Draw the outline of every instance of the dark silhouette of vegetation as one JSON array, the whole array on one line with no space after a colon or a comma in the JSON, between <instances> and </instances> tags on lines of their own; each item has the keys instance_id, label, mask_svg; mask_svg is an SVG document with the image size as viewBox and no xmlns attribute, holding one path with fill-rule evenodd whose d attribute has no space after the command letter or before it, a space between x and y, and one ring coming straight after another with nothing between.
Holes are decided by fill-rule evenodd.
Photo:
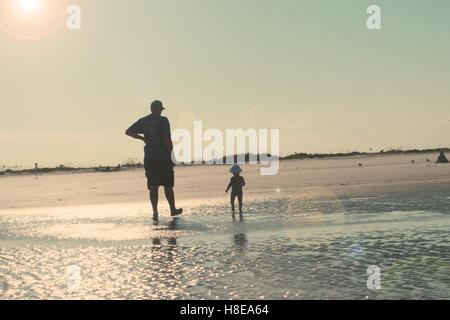
<instances>
[{"instance_id":1,"label":"dark silhouette of vegetation","mask_svg":"<svg viewBox=\"0 0 450 320\"><path fill-rule=\"evenodd\" d=\"M234 158L233 162L229 163L227 163L227 156L225 156L221 159L221 163L226 164L238 164L238 155L236 154L233 156L232 157ZM206 161L202 161L202 164L208 164L215 163L219 163L219 159L213 159ZM250 154L248 153L244 155L245 163L248 163L250 159ZM180 165L192 165L196 162L192 161L190 162L180 162ZM259 155L254 155L259 163L260 159L261 161L261 156ZM268 154L267 156L269 157L272 155Z\"/></svg>"},{"instance_id":2,"label":"dark silhouette of vegetation","mask_svg":"<svg viewBox=\"0 0 450 320\"><path fill-rule=\"evenodd\" d=\"M247 153L247 154L244 155L245 163L248 163L250 160L250 156L256 157L257 161L260 162L261 158L262 156L264 161L265 159L263 158L268 157L272 156L270 154L264 155L256 154L258 155L252 154ZM234 155L234 158L232 163L231 164L237 164L238 162L238 155ZM231 163L227 163L227 158L225 155L222 160L223 160L223 164L224 163L230 164ZM242 158L242 155L241 156Z\"/></svg>"},{"instance_id":3,"label":"dark silhouette of vegetation","mask_svg":"<svg viewBox=\"0 0 450 320\"><path fill-rule=\"evenodd\" d=\"M7 169L0 173L0 175L9 175L14 174L14 175L37 174L59 173L64 172L117 172L126 169L139 168L143 168L143 164L139 163L127 163L122 165L120 164L116 166L108 166L88 167L90 168L84 167L68 167L61 165L57 167L51 167L35 169L27 169L17 170Z\"/></svg>"},{"instance_id":4,"label":"dark silhouette of vegetation","mask_svg":"<svg viewBox=\"0 0 450 320\"><path fill-rule=\"evenodd\" d=\"M450 150L449 148L439 148L437 149L420 149L422 150L417 149L405 150L394 149L386 151L382 150L379 152L358 152L356 151L348 153L319 154L318 153L314 154L301 153L297 153L280 158L280 160L308 159L332 158L341 157L361 156L374 155L386 155L401 154L430 153L445 152L449 152Z\"/></svg>"}]
</instances>

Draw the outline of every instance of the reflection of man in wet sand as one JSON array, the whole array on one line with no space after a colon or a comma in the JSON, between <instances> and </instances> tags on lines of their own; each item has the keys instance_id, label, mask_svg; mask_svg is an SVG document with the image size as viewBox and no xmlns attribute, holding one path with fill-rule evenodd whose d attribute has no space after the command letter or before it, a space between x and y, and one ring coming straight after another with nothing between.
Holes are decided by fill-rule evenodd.
<instances>
[{"instance_id":1,"label":"reflection of man in wet sand","mask_svg":"<svg viewBox=\"0 0 450 320\"><path fill-rule=\"evenodd\" d=\"M177 244L177 238L175 232L173 235L168 237L167 240L167 244L173 247L174 246ZM177 230L177 226L176 225L177 219L173 219L169 222L168 229L169 230ZM160 246L161 244L161 237L159 236L154 236L156 237L152 238L152 244Z\"/></svg>"},{"instance_id":2,"label":"reflection of man in wet sand","mask_svg":"<svg viewBox=\"0 0 450 320\"><path fill-rule=\"evenodd\" d=\"M171 216L176 216L182 213L182 209L176 209L175 204L175 198L173 189L174 185L174 176L173 163L171 159L171 155L173 148L171 137L169 120L165 117L161 116L162 111L165 110L161 101L156 100L151 105L151 114L139 120L130 127L126 132L127 135L133 138L141 140L145 142L144 150L145 154L144 165L147 178L147 185L150 192L150 198L153 209L153 220L158 221L158 192L159 186L164 186L165 195L170 207L171 212Z\"/></svg>"}]
</instances>

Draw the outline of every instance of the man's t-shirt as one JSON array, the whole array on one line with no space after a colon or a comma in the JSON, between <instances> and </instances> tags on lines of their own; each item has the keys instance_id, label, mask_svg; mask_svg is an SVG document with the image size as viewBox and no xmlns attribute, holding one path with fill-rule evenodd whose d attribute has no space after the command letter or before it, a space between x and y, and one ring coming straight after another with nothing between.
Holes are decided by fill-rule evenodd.
<instances>
[{"instance_id":1,"label":"man's t-shirt","mask_svg":"<svg viewBox=\"0 0 450 320\"><path fill-rule=\"evenodd\" d=\"M169 120L165 117L159 115L151 114L143 118L142 118L132 125L130 129L136 134L143 134L147 143L144 149L145 153L145 156L152 160L171 160L171 155L168 150L166 146L164 141L164 137L170 137L170 125Z\"/></svg>"}]
</instances>

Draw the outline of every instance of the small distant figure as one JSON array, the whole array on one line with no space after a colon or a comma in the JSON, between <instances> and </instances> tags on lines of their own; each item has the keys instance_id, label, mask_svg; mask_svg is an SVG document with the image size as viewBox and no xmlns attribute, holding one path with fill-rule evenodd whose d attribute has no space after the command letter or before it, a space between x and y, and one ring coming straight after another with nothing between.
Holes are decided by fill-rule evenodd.
<instances>
[{"instance_id":1,"label":"small distant figure","mask_svg":"<svg viewBox=\"0 0 450 320\"><path fill-rule=\"evenodd\" d=\"M242 187L246 186L245 185L245 181L243 177L239 175L242 171L242 170L239 165L234 165L230 170L230 171L233 175L231 178L230 182L226 190L226 194L228 192L230 188L232 188L231 195L231 204L233 215L235 211L235 206L234 204L236 196L238 198L239 206L239 212L242 213L242 204L243 192Z\"/></svg>"},{"instance_id":2,"label":"small distant figure","mask_svg":"<svg viewBox=\"0 0 450 320\"><path fill-rule=\"evenodd\" d=\"M444 151L441 151L439 156L436 162L437 163L449 163L449 162L444 153Z\"/></svg>"},{"instance_id":3,"label":"small distant figure","mask_svg":"<svg viewBox=\"0 0 450 320\"><path fill-rule=\"evenodd\" d=\"M427 158L426 161L429 162L430 162L430 159Z\"/></svg>"},{"instance_id":4,"label":"small distant figure","mask_svg":"<svg viewBox=\"0 0 450 320\"><path fill-rule=\"evenodd\" d=\"M414 164L416 162L413 160L411 160L411 163Z\"/></svg>"},{"instance_id":5,"label":"small distant figure","mask_svg":"<svg viewBox=\"0 0 450 320\"><path fill-rule=\"evenodd\" d=\"M38 174L39 170L38 163L35 163L35 178L38 179Z\"/></svg>"},{"instance_id":6,"label":"small distant figure","mask_svg":"<svg viewBox=\"0 0 450 320\"><path fill-rule=\"evenodd\" d=\"M358 166L361 167L363 166L362 163L359 163Z\"/></svg>"}]
</instances>

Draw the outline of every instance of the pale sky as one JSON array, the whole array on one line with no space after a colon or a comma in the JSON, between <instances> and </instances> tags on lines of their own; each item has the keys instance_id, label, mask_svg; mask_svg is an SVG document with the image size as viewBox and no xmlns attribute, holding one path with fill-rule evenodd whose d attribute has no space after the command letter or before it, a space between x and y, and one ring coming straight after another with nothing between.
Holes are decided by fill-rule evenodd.
<instances>
[{"instance_id":1,"label":"pale sky","mask_svg":"<svg viewBox=\"0 0 450 320\"><path fill-rule=\"evenodd\" d=\"M280 153L366 151L393 148L436 148L450 144L450 2L446 0L423 1L405 0L388 1L342 0L239 0L33 0L25 5L19 0L0 0L0 165L33 167L36 161L42 166L67 165L114 165L130 158L143 159L143 144L125 136L124 131L137 119L148 114L151 101L156 98L163 101L173 130L180 127L190 129L194 119L203 121L204 128L231 128L280 128ZM81 29L69 31L61 14L70 3L81 7ZM366 26L367 8L371 3L381 7L382 30L369 31ZM43 34L39 39L23 39L38 34Z\"/></svg>"}]
</instances>

